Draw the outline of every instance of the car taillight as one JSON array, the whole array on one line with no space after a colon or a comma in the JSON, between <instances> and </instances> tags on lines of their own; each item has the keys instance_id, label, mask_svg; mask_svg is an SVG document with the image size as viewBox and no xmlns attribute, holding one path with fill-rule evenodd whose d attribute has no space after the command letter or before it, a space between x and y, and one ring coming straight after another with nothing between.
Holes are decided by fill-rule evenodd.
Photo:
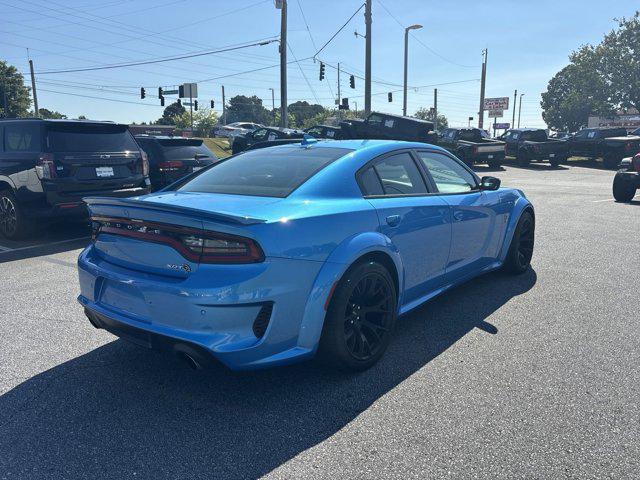
<instances>
[{"instance_id":1,"label":"car taillight","mask_svg":"<svg viewBox=\"0 0 640 480\"><path fill-rule=\"evenodd\" d=\"M149 164L148 155L143 150L141 153L142 169L142 173L144 177L149 176Z\"/></svg>"},{"instance_id":2,"label":"car taillight","mask_svg":"<svg viewBox=\"0 0 640 480\"><path fill-rule=\"evenodd\" d=\"M475 146L473 148L473 153L474 155L478 153L478 148L479 147Z\"/></svg>"},{"instance_id":3,"label":"car taillight","mask_svg":"<svg viewBox=\"0 0 640 480\"><path fill-rule=\"evenodd\" d=\"M640 173L640 152L633 157L632 164L633 168L636 172Z\"/></svg>"},{"instance_id":4,"label":"car taillight","mask_svg":"<svg viewBox=\"0 0 640 480\"><path fill-rule=\"evenodd\" d=\"M48 153L44 153L40 155L36 164L36 172L38 176L41 180L46 179L53 179L57 177L53 155L54 154Z\"/></svg>"},{"instance_id":5,"label":"car taillight","mask_svg":"<svg viewBox=\"0 0 640 480\"><path fill-rule=\"evenodd\" d=\"M183 162L178 160L173 160L175 161L166 161L160 162L158 163L158 167L160 171L170 171L177 170L183 167Z\"/></svg>"},{"instance_id":6,"label":"car taillight","mask_svg":"<svg viewBox=\"0 0 640 480\"><path fill-rule=\"evenodd\" d=\"M201 263L252 263L262 261L264 258L261 250L253 240L247 238L207 232L206 235L190 235L181 237L182 243L191 251L199 256Z\"/></svg>"},{"instance_id":7,"label":"car taillight","mask_svg":"<svg viewBox=\"0 0 640 480\"><path fill-rule=\"evenodd\" d=\"M92 217L92 239L96 239L100 233L119 235L169 246L177 251L188 260L195 262L216 264L214 263L256 263L264 261L264 253L258 244L252 239L223 233L206 231L172 225L161 224L153 222L137 221L121 218Z\"/></svg>"}]
</instances>

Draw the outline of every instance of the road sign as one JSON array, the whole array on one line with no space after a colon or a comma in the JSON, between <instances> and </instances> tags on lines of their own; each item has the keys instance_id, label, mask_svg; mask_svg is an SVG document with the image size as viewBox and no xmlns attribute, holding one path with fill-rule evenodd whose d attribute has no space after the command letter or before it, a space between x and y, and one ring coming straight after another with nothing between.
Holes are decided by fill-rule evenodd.
<instances>
[{"instance_id":1,"label":"road sign","mask_svg":"<svg viewBox=\"0 0 640 480\"><path fill-rule=\"evenodd\" d=\"M495 98L484 98L484 110L509 110L509 97L497 97Z\"/></svg>"},{"instance_id":2,"label":"road sign","mask_svg":"<svg viewBox=\"0 0 640 480\"><path fill-rule=\"evenodd\" d=\"M496 123L495 125L495 129L505 129L505 130L510 128L510 123Z\"/></svg>"},{"instance_id":3,"label":"road sign","mask_svg":"<svg viewBox=\"0 0 640 480\"><path fill-rule=\"evenodd\" d=\"M169 95L178 94L179 92L179 90L164 90L163 93L163 95Z\"/></svg>"},{"instance_id":4,"label":"road sign","mask_svg":"<svg viewBox=\"0 0 640 480\"><path fill-rule=\"evenodd\" d=\"M499 118L503 117L503 110L499 109L494 109L496 110L489 110L488 114L489 118Z\"/></svg>"},{"instance_id":5,"label":"road sign","mask_svg":"<svg viewBox=\"0 0 640 480\"><path fill-rule=\"evenodd\" d=\"M197 84L195 83L186 83L182 85L181 85L179 90L181 91L179 93L181 98L196 98L198 97L197 90Z\"/></svg>"}]
</instances>

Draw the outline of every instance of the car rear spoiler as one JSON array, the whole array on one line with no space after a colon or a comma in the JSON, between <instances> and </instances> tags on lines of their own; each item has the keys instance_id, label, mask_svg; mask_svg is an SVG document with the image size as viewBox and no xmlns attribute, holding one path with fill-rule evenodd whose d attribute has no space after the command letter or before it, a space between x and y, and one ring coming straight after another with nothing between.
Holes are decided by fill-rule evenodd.
<instances>
[{"instance_id":1,"label":"car rear spoiler","mask_svg":"<svg viewBox=\"0 0 640 480\"><path fill-rule=\"evenodd\" d=\"M83 200L89 208L96 206L109 206L137 208L154 211L176 213L213 221L243 225L249 225L263 223L267 220L219 212L214 212L181 206L155 203L153 202L128 198L96 197L85 197Z\"/></svg>"}]
</instances>

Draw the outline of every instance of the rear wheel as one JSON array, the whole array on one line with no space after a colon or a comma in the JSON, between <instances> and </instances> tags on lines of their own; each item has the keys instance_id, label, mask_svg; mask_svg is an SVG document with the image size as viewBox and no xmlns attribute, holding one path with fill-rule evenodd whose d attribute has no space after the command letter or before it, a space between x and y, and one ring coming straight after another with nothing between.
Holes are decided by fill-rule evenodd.
<instances>
[{"instance_id":1,"label":"rear wheel","mask_svg":"<svg viewBox=\"0 0 640 480\"><path fill-rule=\"evenodd\" d=\"M530 157L527 151L525 150L519 150L516 156L516 161L517 165L522 166L528 166L530 162Z\"/></svg>"},{"instance_id":2,"label":"rear wheel","mask_svg":"<svg viewBox=\"0 0 640 480\"><path fill-rule=\"evenodd\" d=\"M358 264L350 268L339 283L333 294L326 316L319 348L319 356L326 362L340 369L356 371L364 370L372 366L382 357L390 341L397 315L397 295L392 278L387 269L379 263L371 261Z\"/></svg>"},{"instance_id":3,"label":"rear wheel","mask_svg":"<svg viewBox=\"0 0 640 480\"><path fill-rule=\"evenodd\" d=\"M558 156L549 159L549 161L551 166L555 168L559 167L561 163L565 162L565 159L562 157L556 157Z\"/></svg>"},{"instance_id":4,"label":"rear wheel","mask_svg":"<svg viewBox=\"0 0 640 480\"><path fill-rule=\"evenodd\" d=\"M614 178L613 187L613 194L614 198L617 202L621 202L626 203L631 201L636 194L636 190L635 186L626 180L623 175L617 173Z\"/></svg>"},{"instance_id":5,"label":"rear wheel","mask_svg":"<svg viewBox=\"0 0 640 480\"><path fill-rule=\"evenodd\" d=\"M487 162L488 166L493 169L499 169L501 166L501 162L498 160L491 160Z\"/></svg>"},{"instance_id":6,"label":"rear wheel","mask_svg":"<svg viewBox=\"0 0 640 480\"><path fill-rule=\"evenodd\" d=\"M516 227L507 256L505 261L504 268L507 272L515 274L520 274L525 272L529 268L533 253L535 234L535 221L533 216L530 211L525 211L521 216Z\"/></svg>"},{"instance_id":7,"label":"rear wheel","mask_svg":"<svg viewBox=\"0 0 640 480\"><path fill-rule=\"evenodd\" d=\"M32 222L25 217L15 197L10 190L0 191L0 234L9 239L17 239L22 238L28 234L32 229Z\"/></svg>"}]
</instances>

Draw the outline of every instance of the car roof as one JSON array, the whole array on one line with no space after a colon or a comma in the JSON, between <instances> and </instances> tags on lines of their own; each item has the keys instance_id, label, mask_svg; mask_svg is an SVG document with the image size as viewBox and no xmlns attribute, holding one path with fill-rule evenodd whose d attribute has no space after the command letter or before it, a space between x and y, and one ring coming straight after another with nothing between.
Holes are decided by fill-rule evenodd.
<instances>
[{"instance_id":1,"label":"car roof","mask_svg":"<svg viewBox=\"0 0 640 480\"><path fill-rule=\"evenodd\" d=\"M157 135L141 134L137 134L133 136L137 139L147 139L170 140L202 140L197 138L191 137L177 136Z\"/></svg>"},{"instance_id":2,"label":"car roof","mask_svg":"<svg viewBox=\"0 0 640 480\"><path fill-rule=\"evenodd\" d=\"M421 123L433 124L433 122L431 121L420 119L415 117L399 115L400 114L392 114L374 111L370 114L375 114L393 118L404 120Z\"/></svg>"},{"instance_id":3,"label":"car roof","mask_svg":"<svg viewBox=\"0 0 640 480\"><path fill-rule=\"evenodd\" d=\"M515 131L524 132L533 131L546 131L545 129L541 128L515 128L510 130Z\"/></svg>"},{"instance_id":4,"label":"car roof","mask_svg":"<svg viewBox=\"0 0 640 480\"><path fill-rule=\"evenodd\" d=\"M419 142L413 142L394 140L317 140L319 141L308 144L307 147L314 148L341 148L355 151L378 150L382 153L398 149L425 148L447 152L443 148L435 145ZM296 142L283 145L274 146L269 148L301 148L302 144Z\"/></svg>"}]
</instances>

